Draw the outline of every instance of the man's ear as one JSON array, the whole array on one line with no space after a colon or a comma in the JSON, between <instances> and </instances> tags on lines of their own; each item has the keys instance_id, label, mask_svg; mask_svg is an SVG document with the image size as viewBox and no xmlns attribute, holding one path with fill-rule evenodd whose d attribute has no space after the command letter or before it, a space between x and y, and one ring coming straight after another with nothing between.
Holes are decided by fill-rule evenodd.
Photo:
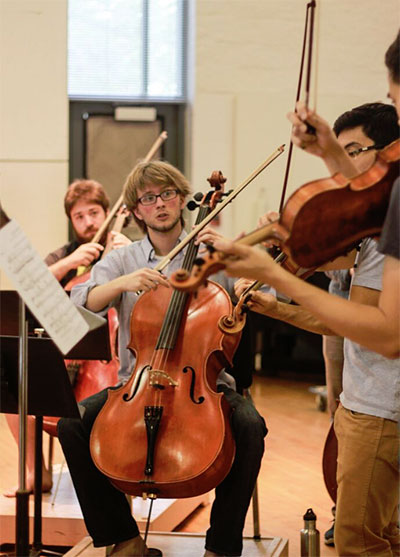
<instances>
[{"instance_id":1,"label":"man's ear","mask_svg":"<svg viewBox=\"0 0 400 557\"><path fill-rule=\"evenodd\" d=\"M143 219L143 218L140 214L140 212L139 212L137 207L133 209L132 212L135 216L137 219L142 221Z\"/></svg>"}]
</instances>

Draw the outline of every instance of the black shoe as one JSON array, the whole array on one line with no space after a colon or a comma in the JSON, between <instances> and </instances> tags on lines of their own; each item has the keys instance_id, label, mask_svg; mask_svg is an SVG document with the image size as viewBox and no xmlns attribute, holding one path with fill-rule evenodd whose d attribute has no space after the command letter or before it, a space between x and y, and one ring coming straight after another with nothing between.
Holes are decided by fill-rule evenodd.
<instances>
[{"instance_id":1,"label":"black shoe","mask_svg":"<svg viewBox=\"0 0 400 557\"><path fill-rule=\"evenodd\" d=\"M325 532L324 537L324 541L325 545L330 546L334 546L334 528L335 524L334 521L330 529Z\"/></svg>"}]
</instances>

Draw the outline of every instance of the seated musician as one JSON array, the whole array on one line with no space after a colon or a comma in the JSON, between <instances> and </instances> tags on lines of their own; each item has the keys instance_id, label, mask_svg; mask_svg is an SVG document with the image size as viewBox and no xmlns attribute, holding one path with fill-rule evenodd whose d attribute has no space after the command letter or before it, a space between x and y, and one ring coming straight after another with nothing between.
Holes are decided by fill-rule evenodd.
<instances>
[{"instance_id":1,"label":"seated musician","mask_svg":"<svg viewBox=\"0 0 400 557\"><path fill-rule=\"evenodd\" d=\"M48 255L45 260L50 270L63 287L76 275L78 267L82 266L86 267L99 258L104 248L102 244L97 242L92 242L93 237L102 225L109 211L109 199L102 185L94 180L76 180L68 186L64 199L64 206L66 214L72 225L76 238ZM27 455L26 462L27 466L26 489L33 492L34 480L34 451L35 425L33 417L28 417L27 424ZM111 232L109 240L114 249L129 244L130 240L124 235L118 232ZM52 477L50 472L47 468L43 458L42 471L42 487L44 492L50 491L52 484ZM14 438L18 443L18 419L16 415L6 414L7 421ZM8 497L15 497L16 487L3 494Z\"/></svg>"},{"instance_id":2,"label":"seated musician","mask_svg":"<svg viewBox=\"0 0 400 557\"><path fill-rule=\"evenodd\" d=\"M187 180L177 169L165 162L155 161L148 163L139 163L129 175L125 189L125 203L146 234L144 238L108 255L94 266L88 281L73 288L71 297L75 303L82 305L95 312L104 313L112 305L117 308L119 316L120 381L125 384L134 368L135 358L127 347L130 336L130 317L139 292L170 287L166 277L154 269L161 258L169 253L186 234L183 228L182 210L190 190ZM59 437L73 480L88 531L96 547L115 544L111 554L115 556L155 555L161 555L160 550L145 547L125 495L111 484L108 478L96 468L89 451L89 437L94 421L106 401L108 389L81 402L85 410L82 420L61 419L58 427ZM242 552L242 534L246 515L260 466L264 449L265 423L252 404L235 391L233 378L222 369L216 384L234 411L231 422L236 445L235 459L228 475L216 488L216 495L211 512L210 527L207 532L205 556L224 555L239 556ZM169 264L167 274L181 267L184 255L181 251ZM204 230L203 234L209 240L213 232ZM210 322L210 327L217 327L217 323ZM228 280L224 277L225 285L229 287Z\"/></svg>"},{"instance_id":3,"label":"seated musician","mask_svg":"<svg viewBox=\"0 0 400 557\"><path fill-rule=\"evenodd\" d=\"M79 267L88 267L99 258L104 248L102 242L91 242L94 236L103 224L109 212L109 199L104 189L100 183L93 180L75 180L68 188L64 200L64 206L67 217L70 219L76 238L48 255L45 259L49 269L64 287L75 275ZM111 231L108 240L114 250L131 242L123 233Z\"/></svg>"}]
</instances>

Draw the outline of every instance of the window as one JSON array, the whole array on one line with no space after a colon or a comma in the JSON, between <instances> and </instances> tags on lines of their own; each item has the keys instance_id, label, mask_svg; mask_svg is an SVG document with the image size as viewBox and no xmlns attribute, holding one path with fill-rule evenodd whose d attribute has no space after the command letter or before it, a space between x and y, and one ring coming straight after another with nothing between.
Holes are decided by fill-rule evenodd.
<instances>
[{"instance_id":1,"label":"window","mask_svg":"<svg viewBox=\"0 0 400 557\"><path fill-rule=\"evenodd\" d=\"M186 0L69 0L68 27L68 92L71 99L149 100L185 100L185 56L187 16Z\"/></svg>"}]
</instances>

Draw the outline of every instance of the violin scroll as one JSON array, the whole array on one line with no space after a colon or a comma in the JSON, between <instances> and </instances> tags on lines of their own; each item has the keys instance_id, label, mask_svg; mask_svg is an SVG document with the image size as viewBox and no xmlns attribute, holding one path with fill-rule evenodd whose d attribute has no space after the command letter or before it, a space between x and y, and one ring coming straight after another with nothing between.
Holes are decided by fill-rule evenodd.
<instances>
[{"instance_id":1,"label":"violin scroll","mask_svg":"<svg viewBox=\"0 0 400 557\"><path fill-rule=\"evenodd\" d=\"M225 268L223 261L226 256L222 253L209 248L212 246L206 246L210 253L203 257L198 257L194 263L191 273L183 268L176 271L172 274L169 280L173 288L185 292L194 292L203 284L204 284L207 277Z\"/></svg>"},{"instance_id":2,"label":"violin scroll","mask_svg":"<svg viewBox=\"0 0 400 557\"><path fill-rule=\"evenodd\" d=\"M246 315L249 309L246 303L248 297L240 299L233 309L231 315L226 315L221 317L218 323L218 328L226 334L236 334L242 331L246 323Z\"/></svg>"}]
</instances>

